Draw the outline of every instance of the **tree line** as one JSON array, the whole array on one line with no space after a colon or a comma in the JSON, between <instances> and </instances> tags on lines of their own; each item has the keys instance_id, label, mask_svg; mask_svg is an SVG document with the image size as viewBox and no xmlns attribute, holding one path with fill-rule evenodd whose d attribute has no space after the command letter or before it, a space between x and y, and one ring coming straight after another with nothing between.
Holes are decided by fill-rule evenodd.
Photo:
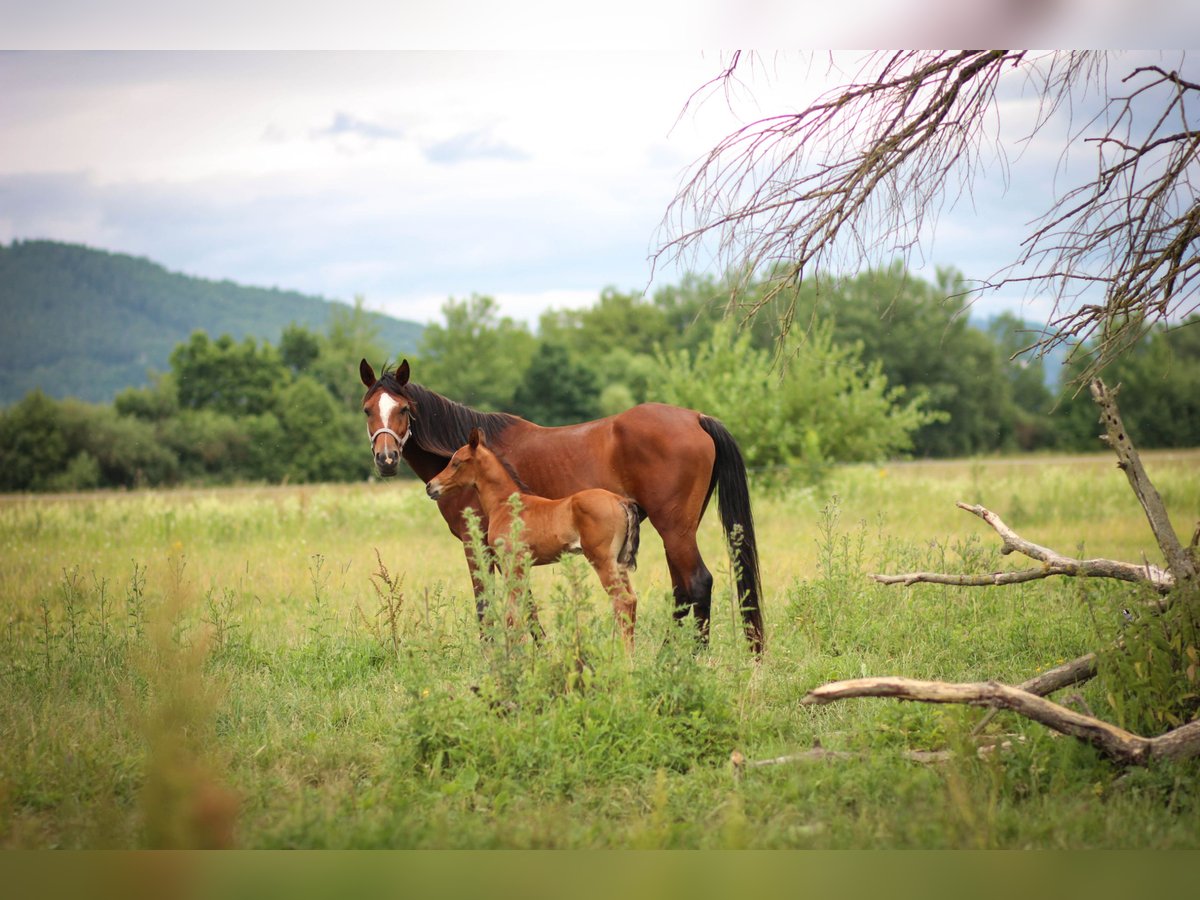
<instances>
[{"instance_id":1,"label":"tree line","mask_svg":"<svg viewBox=\"0 0 1200 900\"><path fill-rule=\"evenodd\" d=\"M738 439L754 477L764 483L812 482L837 462L874 461L904 456L945 457L1019 451L1096 449L1094 408L1073 390L1082 362L1048 378L1044 360L1012 356L1030 341L1025 324L1007 313L978 328L969 323L967 294L957 273L946 269L930 283L895 265L820 288L806 282L787 295L739 289L737 309L725 309L731 286L723 279L689 276L650 295L606 289L589 308L547 311L535 331L501 313L494 299L480 295L445 302L442 322L429 325L412 362L414 379L443 394L481 409L510 411L545 425L568 424L616 412L638 402L659 401L695 407L723 419ZM196 332L172 351L168 368L149 387L127 388L109 405L53 399L35 390L0 414L0 490L12 491L248 482L360 481L372 474L359 407L358 359L365 356L378 368L389 358L374 320L360 306L336 313L323 332L292 324L275 344ZM1145 448L1200 445L1200 327L1155 328L1105 375L1121 385L1127 423ZM742 325L742 316L762 300L762 308Z\"/></svg>"}]
</instances>

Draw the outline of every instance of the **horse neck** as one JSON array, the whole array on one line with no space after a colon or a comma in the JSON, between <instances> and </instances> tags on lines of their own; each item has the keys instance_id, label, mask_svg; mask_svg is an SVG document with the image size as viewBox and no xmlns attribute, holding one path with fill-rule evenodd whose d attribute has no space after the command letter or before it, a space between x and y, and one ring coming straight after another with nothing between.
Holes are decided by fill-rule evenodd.
<instances>
[{"instance_id":1,"label":"horse neck","mask_svg":"<svg viewBox=\"0 0 1200 900\"><path fill-rule=\"evenodd\" d=\"M413 440L408 440L402 450L402 456L414 472L423 482L427 483L443 470L449 461L447 457L442 457L424 450Z\"/></svg>"},{"instance_id":2,"label":"horse neck","mask_svg":"<svg viewBox=\"0 0 1200 900\"><path fill-rule=\"evenodd\" d=\"M483 453L477 453L475 457L475 487L485 511L490 517L499 506L507 503L512 494L520 492L520 488L501 462L495 455L488 451Z\"/></svg>"}]
</instances>

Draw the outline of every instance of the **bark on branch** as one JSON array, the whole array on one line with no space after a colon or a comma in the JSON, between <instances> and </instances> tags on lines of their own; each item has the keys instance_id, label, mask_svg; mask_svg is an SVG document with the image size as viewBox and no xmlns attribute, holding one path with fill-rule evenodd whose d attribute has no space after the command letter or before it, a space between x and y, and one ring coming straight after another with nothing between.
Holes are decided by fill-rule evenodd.
<instances>
[{"instance_id":1,"label":"bark on branch","mask_svg":"<svg viewBox=\"0 0 1200 900\"><path fill-rule=\"evenodd\" d=\"M1156 737L1148 738L1137 735L1094 717L1082 714L1025 690L996 682L954 683L894 677L856 679L829 683L812 690L800 701L802 705L818 705L855 697L883 697L924 702L962 704L1009 709L1054 730L1087 741L1116 762L1143 765L1155 759L1180 759L1200 755L1200 719Z\"/></svg>"}]
</instances>

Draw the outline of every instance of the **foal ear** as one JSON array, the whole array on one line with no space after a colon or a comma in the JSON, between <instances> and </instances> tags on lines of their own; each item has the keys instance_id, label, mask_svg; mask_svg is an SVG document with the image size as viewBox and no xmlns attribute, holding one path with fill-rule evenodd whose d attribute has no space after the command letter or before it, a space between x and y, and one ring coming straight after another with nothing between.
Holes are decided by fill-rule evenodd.
<instances>
[{"instance_id":1,"label":"foal ear","mask_svg":"<svg viewBox=\"0 0 1200 900\"><path fill-rule=\"evenodd\" d=\"M468 444L472 451L482 444L486 446L482 432L478 427L474 427L471 432L468 439Z\"/></svg>"},{"instance_id":2,"label":"foal ear","mask_svg":"<svg viewBox=\"0 0 1200 900\"><path fill-rule=\"evenodd\" d=\"M395 378L402 387L409 382L410 374L410 368L407 359L404 359L397 368L394 374Z\"/></svg>"},{"instance_id":3,"label":"foal ear","mask_svg":"<svg viewBox=\"0 0 1200 900\"><path fill-rule=\"evenodd\" d=\"M373 387L377 380L373 369L364 357L360 362L360 378L365 387L369 388Z\"/></svg>"}]
</instances>

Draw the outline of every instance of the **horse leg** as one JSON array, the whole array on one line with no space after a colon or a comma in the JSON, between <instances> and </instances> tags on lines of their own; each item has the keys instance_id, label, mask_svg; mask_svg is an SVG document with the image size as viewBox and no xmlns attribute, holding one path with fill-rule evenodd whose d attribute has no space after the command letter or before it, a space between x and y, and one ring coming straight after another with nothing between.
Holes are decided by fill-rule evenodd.
<instances>
[{"instance_id":1,"label":"horse leg","mask_svg":"<svg viewBox=\"0 0 1200 900\"><path fill-rule=\"evenodd\" d=\"M681 622L690 610L694 612L698 636L702 644L707 644L709 638L713 579L700 554L694 532L685 536L664 537L664 546L672 582L675 602L674 617L677 622Z\"/></svg>"}]
</instances>

